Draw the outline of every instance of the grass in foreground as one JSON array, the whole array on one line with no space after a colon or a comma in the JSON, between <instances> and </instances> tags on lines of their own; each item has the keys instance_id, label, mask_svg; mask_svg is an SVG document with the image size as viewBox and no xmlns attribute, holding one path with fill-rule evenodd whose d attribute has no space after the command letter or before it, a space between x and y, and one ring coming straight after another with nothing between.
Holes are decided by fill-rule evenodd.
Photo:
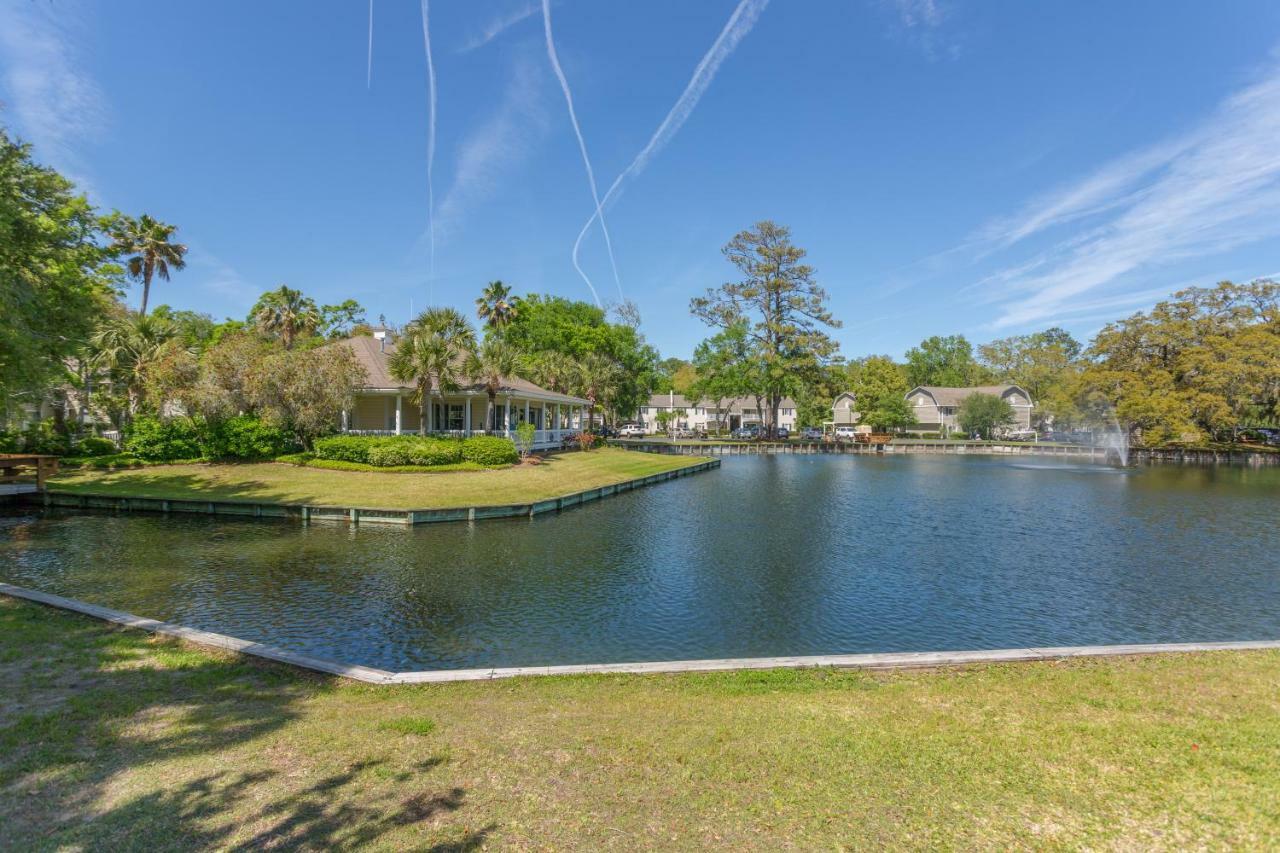
<instances>
[{"instance_id":1,"label":"grass in foreground","mask_svg":"<svg viewBox=\"0 0 1280 853\"><path fill-rule=\"evenodd\" d=\"M473 470L423 473L338 471L275 463L162 466L114 471L83 470L66 472L49 481L51 488L62 491L153 498L301 503L396 509L451 507L532 502L691 465L702 460L604 448L586 452L569 452L547 456L539 465L523 465L497 470Z\"/></svg>"},{"instance_id":2,"label":"grass in foreground","mask_svg":"<svg viewBox=\"0 0 1280 853\"><path fill-rule=\"evenodd\" d=\"M821 670L686 675L545 678L421 687L374 687L341 682L118 630L79 616L0 598L0 845L22 849L161 849L289 847L465 850L480 847L621 849L905 847L1264 848L1280 835L1280 652L1219 653L875 674Z\"/></svg>"}]
</instances>

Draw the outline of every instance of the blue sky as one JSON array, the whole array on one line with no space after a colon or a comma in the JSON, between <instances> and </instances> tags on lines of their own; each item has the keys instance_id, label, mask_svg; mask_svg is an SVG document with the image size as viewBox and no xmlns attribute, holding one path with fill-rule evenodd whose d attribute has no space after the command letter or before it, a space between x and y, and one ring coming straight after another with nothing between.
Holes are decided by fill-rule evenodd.
<instances>
[{"instance_id":1,"label":"blue sky","mask_svg":"<svg viewBox=\"0 0 1280 853\"><path fill-rule=\"evenodd\" d=\"M602 199L620 174L626 178L604 207L618 272L616 281L601 230L594 223L584 236L576 272L571 250L596 208L565 98L549 55L541 2L436 0L429 7L437 111L429 188L430 94L420 5L412 0L374 0L370 81L368 2L87 3L76 0L0 0L0 120L88 190L97 204L172 221L191 248L189 267L152 298L216 315L243 316L259 292L285 282L327 302L351 296L396 323L433 302L469 310L483 283L499 277L517 289L639 304L647 337L666 355L686 356L708 331L688 315L689 298L733 275L718 250L735 232L765 217L789 225L830 294L845 354L900 353L929 334L964 333L976 342L1057 324L1086 338L1107 320L1133 312L1183 286L1280 272L1280 5L1274 2L947 2L943 0L742 0L558 0L550 5L553 40Z\"/></svg>"}]
</instances>

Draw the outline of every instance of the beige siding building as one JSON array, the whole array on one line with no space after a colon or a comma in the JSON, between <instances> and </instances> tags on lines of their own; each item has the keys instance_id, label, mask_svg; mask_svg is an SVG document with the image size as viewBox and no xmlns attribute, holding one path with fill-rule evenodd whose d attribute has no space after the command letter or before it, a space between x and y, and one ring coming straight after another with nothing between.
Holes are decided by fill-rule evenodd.
<instances>
[{"instance_id":1,"label":"beige siding building","mask_svg":"<svg viewBox=\"0 0 1280 853\"><path fill-rule=\"evenodd\" d=\"M916 415L917 424L910 430L920 432L952 432L959 429L957 416L960 405L965 398L975 393L985 394L1005 399L1013 408L1015 420L1010 429L1030 429L1033 400L1025 390L1015 385L996 385L992 386L958 387L918 386L907 392L906 398Z\"/></svg>"},{"instance_id":2,"label":"beige siding building","mask_svg":"<svg viewBox=\"0 0 1280 853\"><path fill-rule=\"evenodd\" d=\"M566 435L579 431L586 422L588 400L547 390L519 377L505 377L495 398L492 418L487 420L489 397L481 384L468 384L445 396L433 395L427 410L427 432L460 436L491 434L512 437L517 426L525 422L536 426L534 449L557 447ZM366 384L355 392L355 405L342 415L342 431L354 434L391 435L420 432L420 407L414 399L415 388L392 378L388 368L388 359L395 346L395 337L389 332L380 330L373 336L358 336L331 345L348 347L366 371Z\"/></svg>"},{"instance_id":3,"label":"beige siding building","mask_svg":"<svg viewBox=\"0 0 1280 853\"><path fill-rule=\"evenodd\" d=\"M753 397L726 398L718 401L703 399L693 401L677 393L653 394L646 404L639 408L638 419L649 432L659 432L657 415L662 412L683 410L684 414L672 425L677 428L705 431L715 431L718 423L723 430L734 430L742 427L763 426L764 418ZM778 412L778 426L794 431L796 423L796 402L788 397L781 400Z\"/></svg>"}]
</instances>

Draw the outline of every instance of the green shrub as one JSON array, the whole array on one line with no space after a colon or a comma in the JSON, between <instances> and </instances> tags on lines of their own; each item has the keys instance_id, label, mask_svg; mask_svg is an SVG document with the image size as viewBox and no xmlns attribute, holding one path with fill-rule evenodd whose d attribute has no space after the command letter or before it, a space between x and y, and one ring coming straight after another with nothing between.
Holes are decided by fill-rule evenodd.
<instances>
[{"instance_id":1,"label":"green shrub","mask_svg":"<svg viewBox=\"0 0 1280 853\"><path fill-rule=\"evenodd\" d=\"M202 457L201 430L192 420L182 418L165 421L153 418L136 418L127 429L124 445L128 453L142 460L153 461L191 460Z\"/></svg>"},{"instance_id":2,"label":"green shrub","mask_svg":"<svg viewBox=\"0 0 1280 853\"><path fill-rule=\"evenodd\" d=\"M75 448L76 455L84 457L99 457L118 453L114 442L109 439L93 436L81 438Z\"/></svg>"},{"instance_id":3,"label":"green shrub","mask_svg":"<svg viewBox=\"0 0 1280 853\"><path fill-rule=\"evenodd\" d=\"M412 457L412 448L408 442L373 443L368 449L366 455L367 463L377 467L389 467L413 464Z\"/></svg>"},{"instance_id":4,"label":"green shrub","mask_svg":"<svg viewBox=\"0 0 1280 853\"><path fill-rule=\"evenodd\" d=\"M272 458L298 449L297 443L289 433L279 427L252 416L238 416L216 424L208 425L204 430L202 443L205 456L209 458L226 458L254 460Z\"/></svg>"},{"instance_id":5,"label":"green shrub","mask_svg":"<svg viewBox=\"0 0 1280 853\"><path fill-rule=\"evenodd\" d=\"M409 445L409 461L405 463L398 463L420 466L434 466L456 464L464 460L462 441L455 439L423 439L419 438L412 441Z\"/></svg>"},{"instance_id":6,"label":"green shrub","mask_svg":"<svg viewBox=\"0 0 1280 853\"><path fill-rule=\"evenodd\" d=\"M362 436L347 436L343 435L316 439L313 444L313 449L317 458L341 461L368 463L368 450L375 439Z\"/></svg>"},{"instance_id":7,"label":"green shrub","mask_svg":"<svg viewBox=\"0 0 1280 853\"><path fill-rule=\"evenodd\" d=\"M467 461L488 466L497 466L516 463L518 456L515 445L511 440L497 436L481 436L468 437L461 442L461 457Z\"/></svg>"},{"instance_id":8,"label":"green shrub","mask_svg":"<svg viewBox=\"0 0 1280 853\"><path fill-rule=\"evenodd\" d=\"M52 419L47 419L31 425L21 434L21 450L26 453L64 456L70 453L70 438L56 430Z\"/></svg>"},{"instance_id":9,"label":"green shrub","mask_svg":"<svg viewBox=\"0 0 1280 853\"><path fill-rule=\"evenodd\" d=\"M20 435L17 431L0 430L0 453L17 452L20 448Z\"/></svg>"},{"instance_id":10,"label":"green shrub","mask_svg":"<svg viewBox=\"0 0 1280 853\"><path fill-rule=\"evenodd\" d=\"M362 436L337 436L316 440L314 444L315 455L318 459L366 464L382 467L410 466L428 467L455 464L463 460L462 442L456 439L404 435L384 437Z\"/></svg>"}]
</instances>

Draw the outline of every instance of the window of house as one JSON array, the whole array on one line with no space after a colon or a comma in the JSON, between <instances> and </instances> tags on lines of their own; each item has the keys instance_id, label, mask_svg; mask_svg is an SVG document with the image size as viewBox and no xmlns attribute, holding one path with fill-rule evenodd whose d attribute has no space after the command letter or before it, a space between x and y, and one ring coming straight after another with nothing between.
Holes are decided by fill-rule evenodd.
<instances>
[{"instance_id":1,"label":"window of house","mask_svg":"<svg viewBox=\"0 0 1280 853\"><path fill-rule=\"evenodd\" d=\"M459 404L449 404L448 409L447 430L462 430L464 427L464 412L463 405Z\"/></svg>"}]
</instances>

